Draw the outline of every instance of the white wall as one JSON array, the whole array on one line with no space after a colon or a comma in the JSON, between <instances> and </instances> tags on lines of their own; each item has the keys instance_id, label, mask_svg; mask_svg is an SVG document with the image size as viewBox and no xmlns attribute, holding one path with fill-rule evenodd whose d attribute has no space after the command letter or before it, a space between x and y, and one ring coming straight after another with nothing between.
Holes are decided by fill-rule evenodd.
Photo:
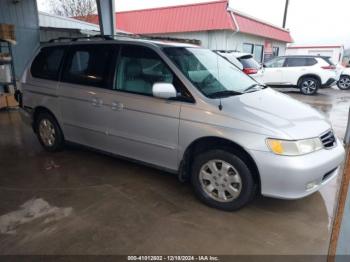
<instances>
[{"instance_id":1,"label":"white wall","mask_svg":"<svg viewBox=\"0 0 350 262\"><path fill-rule=\"evenodd\" d=\"M158 35L164 36L180 38L192 39L196 39L202 41L202 46L210 49L229 50L233 50L242 51L243 45L245 43L264 45L266 38L242 33L237 33L237 34L232 31L226 30L218 30L216 31L210 31L194 32L180 33L160 34ZM279 55L284 55L286 48L286 43L272 40L271 41L273 46L279 47Z\"/></svg>"},{"instance_id":2,"label":"white wall","mask_svg":"<svg viewBox=\"0 0 350 262\"><path fill-rule=\"evenodd\" d=\"M333 62L337 63L342 62L343 58L344 49L341 47L328 48L324 47L325 48L319 47L321 48L287 48L286 53L288 55L316 55L329 56L332 58Z\"/></svg>"},{"instance_id":3,"label":"white wall","mask_svg":"<svg viewBox=\"0 0 350 262\"><path fill-rule=\"evenodd\" d=\"M93 30L98 31L100 30L99 25L94 24L83 21L76 19L65 17L50 14L42 12L39 12L39 26L42 27L64 28L71 29L72 29Z\"/></svg>"}]
</instances>

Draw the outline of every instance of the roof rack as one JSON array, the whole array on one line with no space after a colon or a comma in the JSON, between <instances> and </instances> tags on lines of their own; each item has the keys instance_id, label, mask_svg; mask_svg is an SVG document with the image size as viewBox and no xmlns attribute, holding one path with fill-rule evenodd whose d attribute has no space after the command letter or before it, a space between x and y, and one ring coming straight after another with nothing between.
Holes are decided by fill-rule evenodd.
<instances>
[{"instance_id":1,"label":"roof rack","mask_svg":"<svg viewBox=\"0 0 350 262\"><path fill-rule=\"evenodd\" d=\"M152 40L157 40L168 41L182 43L192 44L197 45L201 45L201 41L196 39L192 39L178 38L162 36L154 36L145 35L141 36L141 39Z\"/></svg>"},{"instance_id":2,"label":"roof rack","mask_svg":"<svg viewBox=\"0 0 350 262\"><path fill-rule=\"evenodd\" d=\"M52 39L47 42L51 43L63 41L71 41L73 42L81 40L86 40L99 39L108 40L112 40L114 39L110 36L106 35L93 35L95 36L91 36L75 37L60 37L53 39Z\"/></svg>"},{"instance_id":3,"label":"roof rack","mask_svg":"<svg viewBox=\"0 0 350 262\"><path fill-rule=\"evenodd\" d=\"M234 49L236 50L228 50L220 49L218 50L214 50L212 51L218 52L229 53L240 52L241 54L241 51Z\"/></svg>"},{"instance_id":4,"label":"roof rack","mask_svg":"<svg viewBox=\"0 0 350 262\"><path fill-rule=\"evenodd\" d=\"M64 41L71 42L75 42L81 40L88 40L86 41L99 39L106 40L114 40L118 38L119 37L125 38L129 38L143 40L155 40L168 41L182 43L192 44L197 45L201 45L201 41L200 40L192 39L187 39L168 37L158 36L142 35L123 33L118 33L114 35L96 35L92 36L74 37L61 37L49 40L48 42L51 43Z\"/></svg>"}]
</instances>

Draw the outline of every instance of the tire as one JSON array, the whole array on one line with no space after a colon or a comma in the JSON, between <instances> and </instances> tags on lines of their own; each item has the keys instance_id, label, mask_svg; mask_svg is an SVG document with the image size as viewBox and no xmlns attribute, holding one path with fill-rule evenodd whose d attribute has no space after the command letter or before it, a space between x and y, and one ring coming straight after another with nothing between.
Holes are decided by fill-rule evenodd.
<instances>
[{"instance_id":1,"label":"tire","mask_svg":"<svg viewBox=\"0 0 350 262\"><path fill-rule=\"evenodd\" d=\"M49 113L47 112L42 112L37 116L34 127L39 141L45 150L52 152L54 152L58 151L62 149L64 144L64 137L61 129L55 118Z\"/></svg>"},{"instance_id":2,"label":"tire","mask_svg":"<svg viewBox=\"0 0 350 262\"><path fill-rule=\"evenodd\" d=\"M195 158L192 168L191 181L197 196L202 202L211 207L227 211L232 211L240 209L246 205L255 197L257 186L255 182L251 171L243 160L235 154L222 150L211 150L201 154ZM215 171L210 174L210 170L215 169L215 166L218 172Z\"/></svg>"},{"instance_id":3,"label":"tire","mask_svg":"<svg viewBox=\"0 0 350 262\"><path fill-rule=\"evenodd\" d=\"M303 77L299 82L298 86L300 90L301 93L305 95L315 95L320 87L320 81L317 79L313 77Z\"/></svg>"},{"instance_id":4,"label":"tire","mask_svg":"<svg viewBox=\"0 0 350 262\"><path fill-rule=\"evenodd\" d=\"M342 75L337 83L338 88L342 90L349 90L350 88L350 76L346 75Z\"/></svg>"}]
</instances>

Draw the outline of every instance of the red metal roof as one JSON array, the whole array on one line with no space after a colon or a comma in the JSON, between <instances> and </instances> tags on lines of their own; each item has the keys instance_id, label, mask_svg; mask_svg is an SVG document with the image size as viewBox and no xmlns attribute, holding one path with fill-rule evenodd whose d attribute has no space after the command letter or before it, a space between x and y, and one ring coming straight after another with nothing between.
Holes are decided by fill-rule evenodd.
<instances>
[{"instance_id":1,"label":"red metal roof","mask_svg":"<svg viewBox=\"0 0 350 262\"><path fill-rule=\"evenodd\" d=\"M293 42L290 32L282 28L268 24L264 22L259 21L253 18L247 16L240 13L234 12L240 31L245 33L255 35L272 39L280 41L289 43Z\"/></svg>"},{"instance_id":2,"label":"red metal roof","mask_svg":"<svg viewBox=\"0 0 350 262\"><path fill-rule=\"evenodd\" d=\"M174 33L219 30L236 30L236 26L227 10L227 0L218 1L185 5L149 9L121 12L116 12L116 21L118 29L137 34L155 34ZM264 37L285 42L293 42L289 32L283 29L266 23L234 11L240 32ZM90 22L98 23L97 15L94 17L89 17Z\"/></svg>"},{"instance_id":3,"label":"red metal roof","mask_svg":"<svg viewBox=\"0 0 350 262\"><path fill-rule=\"evenodd\" d=\"M235 29L232 19L230 19L229 13L225 11L227 3L226 1L219 1L221 2L216 2L197 4L185 5L141 10L124 12L117 13L117 27L121 29L139 34L175 33L180 32L187 32L212 30Z\"/></svg>"}]
</instances>

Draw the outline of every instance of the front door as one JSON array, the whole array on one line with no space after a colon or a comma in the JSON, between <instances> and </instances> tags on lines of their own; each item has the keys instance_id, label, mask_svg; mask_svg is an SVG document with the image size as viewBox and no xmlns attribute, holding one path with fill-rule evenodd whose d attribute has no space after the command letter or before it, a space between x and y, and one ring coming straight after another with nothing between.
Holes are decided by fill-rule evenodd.
<instances>
[{"instance_id":1,"label":"front door","mask_svg":"<svg viewBox=\"0 0 350 262\"><path fill-rule=\"evenodd\" d=\"M277 58L265 63L265 65L262 77L262 82L268 85L279 85L284 83L283 74L283 69L285 58L281 57L277 57Z\"/></svg>"},{"instance_id":2,"label":"front door","mask_svg":"<svg viewBox=\"0 0 350 262\"><path fill-rule=\"evenodd\" d=\"M181 105L180 101L162 99L153 97L152 92L152 87L154 83L173 83L175 88L179 89L179 82L175 76L155 51L147 47L140 46L122 45L113 90L115 94L110 96L109 104L112 114L108 114L108 120L109 124L108 133L110 140L109 151L152 164L173 170L177 170L178 137L179 119Z\"/></svg>"}]
</instances>

